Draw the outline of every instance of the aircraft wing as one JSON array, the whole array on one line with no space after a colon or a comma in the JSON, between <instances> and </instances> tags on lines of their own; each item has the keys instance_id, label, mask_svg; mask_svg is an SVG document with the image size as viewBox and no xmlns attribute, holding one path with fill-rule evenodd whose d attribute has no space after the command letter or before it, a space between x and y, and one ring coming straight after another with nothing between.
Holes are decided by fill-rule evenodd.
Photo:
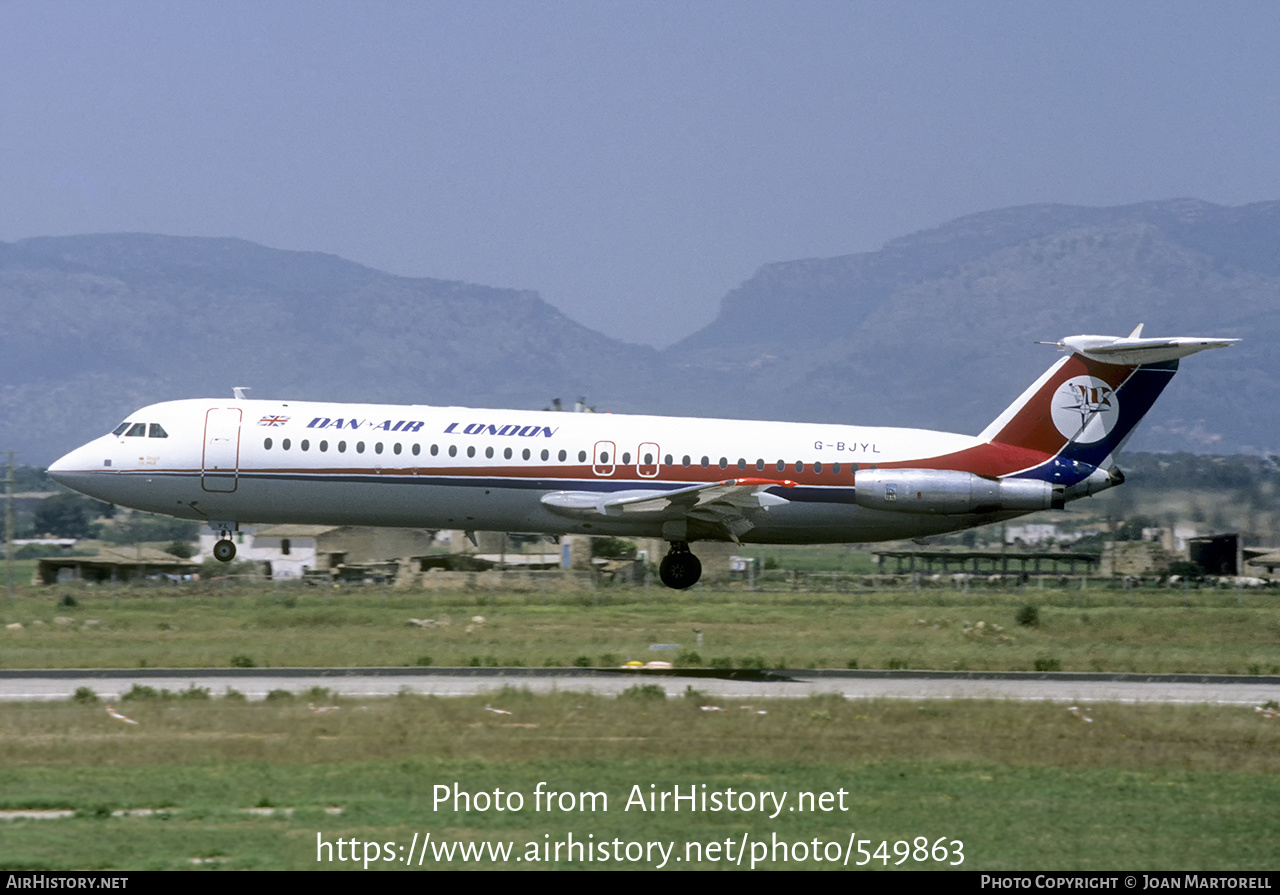
<instances>
[{"instance_id":1,"label":"aircraft wing","mask_svg":"<svg viewBox=\"0 0 1280 895\"><path fill-rule=\"evenodd\" d=\"M551 492L541 497L541 502L555 512L577 518L594 518L610 520L625 518L659 522L690 520L721 526L734 541L756 525L752 518L757 513L789 502L785 498L767 492L772 487L795 487L794 481L759 478L737 478L709 484L700 484L670 491L639 490L605 493L570 491Z\"/></svg>"}]
</instances>

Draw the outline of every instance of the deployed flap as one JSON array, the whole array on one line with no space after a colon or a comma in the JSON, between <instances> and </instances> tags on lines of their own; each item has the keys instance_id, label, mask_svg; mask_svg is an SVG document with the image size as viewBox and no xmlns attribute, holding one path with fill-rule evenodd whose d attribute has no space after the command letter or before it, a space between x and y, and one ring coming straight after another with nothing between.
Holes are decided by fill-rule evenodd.
<instances>
[{"instance_id":1,"label":"deployed flap","mask_svg":"<svg viewBox=\"0 0 1280 895\"><path fill-rule=\"evenodd\" d=\"M603 493L567 491L553 492L543 496L540 501L554 512L578 518L618 519L624 516L662 522L693 519L722 526L733 540L755 526L749 517L754 512L789 503L785 498L769 493L767 489L775 487L794 487L794 481L757 478L738 478L715 483L696 485L670 491L642 490Z\"/></svg>"}]
</instances>

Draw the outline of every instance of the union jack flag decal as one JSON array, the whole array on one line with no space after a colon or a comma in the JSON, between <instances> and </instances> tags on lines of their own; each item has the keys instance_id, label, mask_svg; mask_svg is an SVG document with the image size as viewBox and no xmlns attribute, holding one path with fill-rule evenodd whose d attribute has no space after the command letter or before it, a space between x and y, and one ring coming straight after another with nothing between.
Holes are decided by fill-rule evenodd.
<instances>
[{"instance_id":1,"label":"union jack flag decal","mask_svg":"<svg viewBox=\"0 0 1280 895\"><path fill-rule=\"evenodd\" d=\"M259 419L258 426L270 426L274 427L284 425L290 418L289 416L275 415L269 415Z\"/></svg>"}]
</instances>

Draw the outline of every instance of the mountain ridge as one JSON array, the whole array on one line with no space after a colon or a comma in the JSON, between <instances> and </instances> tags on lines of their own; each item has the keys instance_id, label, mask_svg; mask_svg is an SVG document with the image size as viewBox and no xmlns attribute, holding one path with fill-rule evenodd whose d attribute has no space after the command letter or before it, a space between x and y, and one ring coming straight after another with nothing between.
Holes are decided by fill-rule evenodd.
<instances>
[{"instance_id":1,"label":"mountain ridge","mask_svg":"<svg viewBox=\"0 0 1280 895\"><path fill-rule=\"evenodd\" d=\"M1053 361L1051 352L1033 343L1087 331L1123 335L1144 322L1148 333L1244 338L1240 345L1188 361L1135 439L1137 449L1264 452L1280 446L1280 422L1269 412L1280 396L1280 201L1227 207L1188 198L1101 208L1037 204L982 212L891 240L878 251L769 263L725 296L712 322L662 351L605 337L572 320L533 291L389 274L330 254L273 249L240 239L127 234L38 237L0 245L0 447L22 450L24 462L48 462L146 402L229 393L232 384L253 386L256 397L537 408L582 397L610 411L911 426L977 433Z\"/></svg>"}]
</instances>

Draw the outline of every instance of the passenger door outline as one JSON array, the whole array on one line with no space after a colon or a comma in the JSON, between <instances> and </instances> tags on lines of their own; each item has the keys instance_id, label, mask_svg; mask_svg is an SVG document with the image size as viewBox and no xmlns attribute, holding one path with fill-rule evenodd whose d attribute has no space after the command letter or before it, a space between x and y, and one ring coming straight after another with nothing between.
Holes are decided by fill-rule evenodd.
<instances>
[{"instance_id":1,"label":"passenger door outline","mask_svg":"<svg viewBox=\"0 0 1280 895\"><path fill-rule=\"evenodd\" d=\"M208 492L228 493L237 491L238 479L239 444L242 419L242 410L238 408L210 408L206 413L202 459L202 489Z\"/></svg>"}]
</instances>

